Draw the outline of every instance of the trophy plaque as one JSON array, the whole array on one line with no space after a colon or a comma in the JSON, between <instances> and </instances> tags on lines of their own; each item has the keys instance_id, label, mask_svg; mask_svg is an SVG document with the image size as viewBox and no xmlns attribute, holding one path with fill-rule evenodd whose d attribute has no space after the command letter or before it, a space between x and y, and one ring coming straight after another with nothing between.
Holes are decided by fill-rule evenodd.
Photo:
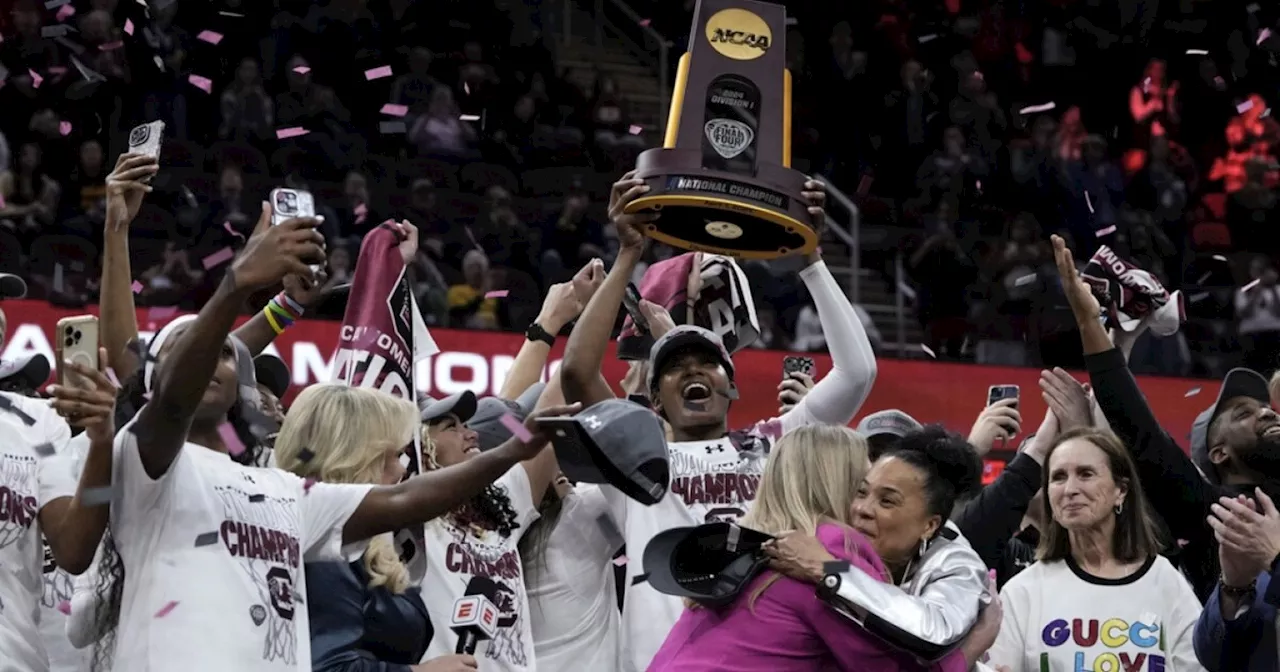
<instances>
[{"instance_id":1,"label":"trophy plaque","mask_svg":"<svg viewBox=\"0 0 1280 672\"><path fill-rule=\"evenodd\" d=\"M643 151L636 161L637 178L644 180L651 191L629 203L624 212L660 212L662 217L646 226L645 235L676 247L749 259L769 259L812 251L818 243L801 191L808 176L791 168L791 76L786 67L784 38L786 14L784 6L751 0L698 0L688 51L680 58L663 147Z\"/></svg>"}]
</instances>

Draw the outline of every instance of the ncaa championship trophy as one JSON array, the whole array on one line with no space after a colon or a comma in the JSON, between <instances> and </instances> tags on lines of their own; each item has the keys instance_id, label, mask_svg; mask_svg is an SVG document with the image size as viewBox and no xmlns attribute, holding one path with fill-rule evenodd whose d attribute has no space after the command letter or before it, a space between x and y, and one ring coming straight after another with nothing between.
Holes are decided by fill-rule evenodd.
<instances>
[{"instance_id":1,"label":"ncaa championship trophy","mask_svg":"<svg viewBox=\"0 0 1280 672\"><path fill-rule=\"evenodd\" d=\"M784 42L786 13L782 5L750 0L698 0L688 51L680 59L663 146L639 154L636 178L644 180L650 191L627 205L625 212L661 212L659 220L645 226L645 235L675 247L748 259L769 259L813 251L819 242L800 192L808 176L791 168L791 74L786 68Z\"/></svg>"}]
</instances>

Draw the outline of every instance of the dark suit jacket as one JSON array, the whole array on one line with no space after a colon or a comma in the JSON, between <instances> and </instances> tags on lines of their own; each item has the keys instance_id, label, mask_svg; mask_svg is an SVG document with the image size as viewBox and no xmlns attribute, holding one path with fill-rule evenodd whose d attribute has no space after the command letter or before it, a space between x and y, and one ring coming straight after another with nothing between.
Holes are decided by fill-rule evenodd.
<instances>
[{"instance_id":1,"label":"dark suit jacket","mask_svg":"<svg viewBox=\"0 0 1280 672\"><path fill-rule=\"evenodd\" d=\"M409 666L420 662L433 636L433 629L427 609L415 585L400 595L393 594L384 587L369 589L369 579L361 559L349 564L338 562L305 564L307 587L307 606L310 618L312 667L315 672L409 672Z\"/></svg>"}]
</instances>

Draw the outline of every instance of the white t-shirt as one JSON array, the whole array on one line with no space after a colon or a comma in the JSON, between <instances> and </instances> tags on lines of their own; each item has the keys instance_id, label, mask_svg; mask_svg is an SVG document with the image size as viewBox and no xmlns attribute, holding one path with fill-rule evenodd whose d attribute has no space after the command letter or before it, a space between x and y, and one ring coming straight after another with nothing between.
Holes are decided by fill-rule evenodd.
<instances>
[{"instance_id":1,"label":"white t-shirt","mask_svg":"<svg viewBox=\"0 0 1280 672\"><path fill-rule=\"evenodd\" d=\"M310 642L303 560L340 560L341 529L373 485L315 483L307 491L303 479L283 470L246 467L233 462L228 455L187 443L162 478L153 481L143 468L132 426L116 434L113 475L120 491L110 513L113 533L126 572L113 669L132 672L228 672L296 672L310 667Z\"/></svg>"},{"instance_id":2,"label":"white t-shirt","mask_svg":"<svg viewBox=\"0 0 1280 672\"><path fill-rule=\"evenodd\" d=\"M1183 672L1202 669L1193 650L1193 631L1202 607L1188 582L1164 557L1158 556L1126 579L1108 580L1089 576L1068 561L1038 562L1011 579L1000 592L1004 611L1001 630L990 652L990 667L1006 666L1013 672L1026 672L1091 670Z\"/></svg>"},{"instance_id":3,"label":"white t-shirt","mask_svg":"<svg viewBox=\"0 0 1280 672\"><path fill-rule=\"evenodd\" d=\"M613 526L606 499L598 486L578 486L564 498L559 516L542 552L524 568L529 601L529 616L537 662L544 672L580 669L607 672L618 669L620 615L617 606L613 560L621 534L603 526Z\"/></svg>"},{"instance_id":4,"label":"white t-shirt","mask_svg":"<svg viewBox=\"0 0 1280 672\"><path fill-rule=\"evenodd\" d=\"M46 401L5 392L0 392L21 414L34 421L30 426L18 412L0 410L0 672L45 672L50 668L38 628L42 584L43 546L37 513L49 502L62 497L73 497L77 486L72 462L66 457L67 443L70 439L70 428ZM43 444L50 444L53 449L39 448Z\"/></svg>"},{"instance_id":5,"label":"white t-shirt","mask_svg":"<svg viewBox=\"0 0 1280 672\"><path fill-rule=\"evenodd\" d=\"M88 672L92 656L92 648L76 649L71 643L66 633L67 615L58 607L64 603L69 604L73 597L75 578L57 565L46 542L44 542L43 589L40 605L40 619L39 630L48 655L50 672ZM81 433L67 442L66 455L74 464L74 475L78 481L91 443L86 434Z\"/></svg>"},{"instance_id":6,"label":"white t-shirt","mask_svg":"<svg viewBox=\"0 0 1280 672\"><path fill-rule=\"evenodd\" d=\"M667 495L654 506L644 506L610 486L602 486L612 516L622 529L629 558L627 566L627 590L623 605L622 669L628 672L645 672L685 607L679 598L658 593L646 582L634 583L634 578L643 572L643 553L650 540L660 532L673 528L722 521L739 521L755 498L770 444L769 437L753 432L748 439L756 444L741 452L727 436L712 441L668 442L671 480Z\"/></svg>"},{"instance_id":7,"label":"white t-shirt","mask_svg":"<svg viewBox=\"0 0 1280 672\"><path fill-rule=\"evenodd\" d=\"M494 484L510 497L519 527L506 538L491 530L482 530L473 525L462 527L454 514L436 518L425 525L427 568L421 584L422 592L435 632L423 661L455 653L458 637L449 627L455 601L464 596L473 581L491 580L497 584L498 599L495 603L501 613L498 631L492 640L480 642L475 654L482 672L534 672L536 668L523 569L517 546L521 537L538 517L525 468L518 463Z\"/></svg>"}]
</instances>

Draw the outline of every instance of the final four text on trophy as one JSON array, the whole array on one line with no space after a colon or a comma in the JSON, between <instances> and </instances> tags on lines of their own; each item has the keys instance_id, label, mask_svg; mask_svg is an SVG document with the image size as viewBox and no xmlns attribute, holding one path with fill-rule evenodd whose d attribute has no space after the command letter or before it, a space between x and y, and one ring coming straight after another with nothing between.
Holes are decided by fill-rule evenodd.
<instances>
[{"instance_id":1,"label":"final four text on trophy","mask_svg":"<svg viewBox=\"0 0 1280 672\"><path fill-rule=\"evenodd\" d=\"M807 176L791 168L791 76L785 61L785 7L751 0L698 0L689 49L680 59L663 147L645 151L637 158L637 177L650 186L650 192L628 204L625 212L660 211L659 220L645 226L647 236L676 247L749 259L768 259L812 251L819 242L801 192Z\"/></svg>"}]
</instances>

